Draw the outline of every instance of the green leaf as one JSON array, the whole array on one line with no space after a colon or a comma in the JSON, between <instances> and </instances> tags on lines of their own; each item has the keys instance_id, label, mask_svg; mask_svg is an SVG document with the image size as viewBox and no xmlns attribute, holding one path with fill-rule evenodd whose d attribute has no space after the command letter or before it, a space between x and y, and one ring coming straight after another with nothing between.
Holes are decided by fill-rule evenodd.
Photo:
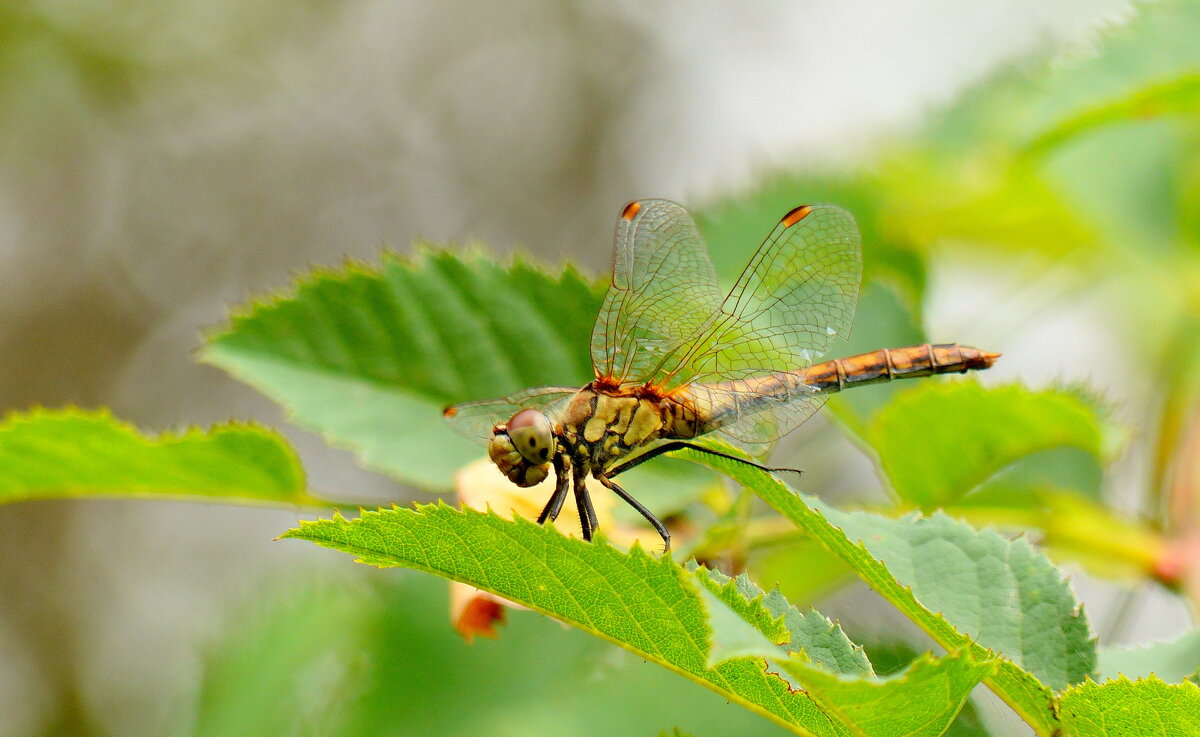
<instances>
[{"instance_id":1,"label":"green leaf","mask_svg":"<svg viewBox=\"0 0 1200 737\"><path fill-rule=\"evenodd\" d=\"M1167 737L1195 737L1200 734L1200 688L1191 683L1172 685L1152 677L1135 681L1124 678L1099 684L1090 680L1066 690L1060 697L1059 708L1064 734L1070 737L1147 737L1153 735Z\"/></svg>"},{"instance_id":2,"label":"green leaf","mask_svg":"<svg viewBox=\"0 0 1200 737\"><path fill-rule=\"evenodd\" d=\"M872 556L884 564L891 575L908 587L925 610L940 613L958 630L979 644L1002 654L1056 689L1083 679L1094 667L1094 644L1087 622L1060 571L1024 539L1009 540L989 529L979 530L939 513L927 518L912 516L896 520L864 512L847 513L825 506L821 511L849 540L860 540Z\"/></svg>"},{"instance_id":3,"label":"green leaf","mask_svg":"<svg viewBox=\"0 0 1200 737\"><path fill-rule=\"evenodd\" d=\"M906 270L892 254L913 257L950 241L956 249L1001 249L1053 261L1060 269L1069 263L1084 289L1093 286L1097 265L1111 274L1115 257L1130 277L1162 293L1141 268L1175 238L1192 237L1174 208L1197 179L1187 167L1194 161L1193 117L1171 127L1157 114L1093 132L1126 134L1102 141L1102 134L1075 138L1095 139L1097 145L1068 161L1043 163L1020 155L1030 142L1123 100L1153 99L1191 115L1191 82L1200 63L1200 52L1194 40L1200 31L1200 15L1194 2L1144 3L1127 23L1114 23L1097 34L1095 49L1067 60L1050 50L995 73L945 109L932 114L923 131L885 146L866 167L839 176L799 173L767 179L753 192L713 209L710 242L744 242L744 228L728 228L729 238L721 232L724 221L768 217L787 202L826 201L842 204L856 216L862 226L866 274L882 271L903 275ZM1129 233L1143 236L1140 252L1128 255ZM1179 270L1168 265L1167 275L1178 278ZM971 336L947 336L970 343ZM1141 316L1155 305L1142 304Z\"/></svg>"},{"instance_id":4,"label":"green leaf","mask_svg":"<svg viewBox=\"0 0 1200 737\"><path fill-rule=\"evenodd\" d=\"M774 661L828 711L850 727L851 733L863 737L892 737L900 734L909 737L935 737L944 733L959 713L972 689L996 667L993 659L978 660L971 653L959 652L939 658L926 655L919 658L902 673L882 679L847 679L810 666L797 659Z\"/></svg>"},{"instance_id":5,"label":"green leaf","mask_svg":"<svg viewBox=\"0 0 1200 737\"><path fill-rule=\"evenodd\" d=\"M718 571L695 567L696 577L704 586L743 618L754 620L757 629L774 641L791 643L788 649L797 654L803 654L807 662L833 673L861 677L873 676L874 672L861 647L853 644L845 635L841 628L812 608L806 613L797 610L777 589L767 593L743 573L733 579Z\"/></svg>"},{"instance_id":6,"label":"green leaf","mask_svg":"<svg viewBox=\"0 0 1200 737\"><path fill-rule=\"evenodd\" d=\"M1101 648L1098 654L1097 678L1112 679L1123 675L1128 678L1140 678L1152 675L1168 683L1179 683L1195 677L1200 670L1200 630L1192 630L1171 641L1155 643L1138 647L1123 647Z\"/></svg>"},{"instance_id":7,"label":"green leaf","mask_svg":"<svg viewBox=\"0 0 1200 737\"><path fill-rule=\"evenodd\" d=\"M745 606L771 599L786 612L784 619L793 635L792 641L832 641L832 652L812 646L786 656L762 634L767 628L760 622L756 637L740 635L734 643L719 642L728 655L757 655L766 659L772 671L784 676L795 688L803 690L858 737L941 735L953 721L973 688L998 664L992 656L979 660L969 653L954 653L940 659L925 655L913 662L904 672L885 679L876 679L860 647L850 647L839 628L818 614L802 615L776 593L765 596L760 588L743 575L733 580L718 573L700 576L706 594L715 585L721 586L721 600L731 612L753 621L753 614L745 611ZM716 661L718 631L714 624L714 652L709 662ZM754 631L745 621L741 628ZM710 606L710 615L721 615Z\"/></svg>"},{"instance_id":8,"label":"green leaf","mask_svg":"<svg viewBox=\"0 0 1200 737\"><path fill-rule=\"evenodd\" d=\"M230 423L207 430L191 429L181 433L148 437L129 424L116 420L106 410L41 410L10 414L0 426L0 504L31 499L110 496L167 497L235 503L253 503L326 505L306 492L304 472L295 453L281 436L270 430L251 424Z\"/></svg>"},{"instance_id":9,"label":"green leaf","mask_svg":"<svg viewBox=\"0 0 1200 737\"><path fill-rule=\"evenodd\" d=\"M354 264L339 271L315 271L302 280L291 294L260 302L233 317L230 327L210 337L203 358L266 393L287 408L298 424L322 433L331 443L354 450L366 465L404 481L429 488L449 488L453 472L484 453L448 428L440 413L448 403L496 397L538 385L581 385L592 378L587 347L601 292L570 267L556 278L520 259L505 268L481 256L424 251L409 260L385 254L377 268Z\"/></svg>"},{"instance_id":10,"label":"green leaf","mask_svg":"<svg viewBox=\"0 0 1200 737\"><path fill-rule=\"evenodd\" d=\"M654 558L637 547L626 554L601 541L588 544L520 518L508 522L494 514L436 506L367 512L353 521L336 514L332 519L304 522L286 535L354 554L360 562L384 567L401 566L422 570L484 589L581 628L699 682L803 735L863 734L846 727L778 675L769 673L763 658L736 654L750 651L767 652L783 661L791 660L785 652L804 653L799 672L830 674L808 662L810 656L826 657L825 667L849 667L861 673L868 664L836 627L814 613L789 624L789 611L778 619L766 605L767 600L782 611L791 607L773 596L763 594L746 581L724 580L703 570L689 572L666 557ZM709 667L715 642L733 657ZM957 687L968 677L946 666ZM829 686L831 700L844 687L840 682ZM858 692L844 691L851 700L860 697ZM853 712L853 701L843 705Z\"/></svg>"},{"instance_id":11,"label":"green leaf","mask_svg":"<svg viewBox=\"0 0 1200 737\"><path fill-rule=\"evenodd\" d=\"M626 554L602 542L587 544L521 518L509 522L495 515L440 505L366 512L353 521L336 514L332 519L307 522L284 535L354 554L360 562L382 567L401 566L421 570L486 590L573 625L682 674L788 727L801 726L813 735L846 735L805 694L792 692L781 678L768 674L756 658L738 658L708 669L711 631L708 622L708 605L699 595L694 576L667 558L654 558L637 547Z\"/></svg>"},{"instance_id":12,"label":"green leaf","mask_svg":"<svg viewBox=\"0 0 1200 737\"><path fill-rule=\"evenodd\" d=\"M1098 410L1075 393L1061 390L1031 391L1019 385L985 388L972 381L927 383L900 394L871 419L865 440L878 456L885 475L899 498L928 510L952 503L1016 460L1033 453L1059 447L1076 447L1103 459L1109 456L1116 444L1117 433L1105 424Z\"/></svg>"},{"instance_id":13,"label":"green leaf","mask_svg":"<svg viewBox=\"0 0 1200 737\"><path fill-rule=\"evenodd\" d=\"M1093 669L1095 655L1087 621L1059 572L1023 540L1010 541L991 531L979 531L941 515L928 519L911 517L896 521L864 512L847 513L830 507L812 497L798 494L772 476L744 464L692 451L681 451L679 455L710 465L745 485L845 561L854 572L949 651L970 651L979 662L988 658L988 647L1007 658L987 680L994 691L1028 721L1040 735L1052 735L1055 728L1050 687L1080 680Z\"/></svg>"},{"instance_id":14,"label":"green leaf","mask_svg":"<svg viewBox=\"0 0 1200 737\"><path fill-rule=\"evenodd\" d=\"M1050 488L1069 489L1096 502L1103 501L1102 486L1104 474L1104 463L1090 452L1072 447L1058 447L1032 453L1022 457L995 474L961 500L961 504L973 504L978 497L991 498L989 504L1003 503L1003 499L1018 489Z\"/></svg>"},{"instance_id":15,"label":"green leaf","mask_svg":"<svg viewBox=\"0 0 1200 737\"><path fill-rule=\"evenodd\" d=\"M920 638L895 639L897 631L893 629L892 633L883 632L874 634L874 638L883 638L866 643L865 646L876 672L884 676L891 676L901 672L922 657L916 641ZM946 733L947 737L990 737L990 733L984 726L979 712L976 698L968 698ZM982 694L978 689L972 692L972 697L978 697Z\"/></svg>"},{"instance_id":16,"label":"green leaf","mask_svg":"<svg viewBox=\"0 0 1200 737\"><path fill-rule=\"evenodd\" d=\"M697 589L699 597L704 606L710 633L706 666L711 669L733 660L760 655L767 657L786 657L786 651L783 645L770 641L766 633L755 627L759 623L753 615L743 619L744 613L737 611L706 587L701 586Z\"/></svg>"},{"instance_id":17,"label":"green leaf","mask_svg":"<svg viewBox=\"0 0 1200 737\"><path fill-rule=\"evenodd\" d=\"M998 476L948 509L950 516L981 525L1001 525L1006 528L1033 531L1039 536L1039 544L1052 558L1079 562L1095 575L1116 579L1158 576L1157 566L1166 554L1167 544L1159 532L1144 521L1118 512L1096 500L1075 492L1047 486L1029 486L998 483Z\"/></svg>"}]
</instances>

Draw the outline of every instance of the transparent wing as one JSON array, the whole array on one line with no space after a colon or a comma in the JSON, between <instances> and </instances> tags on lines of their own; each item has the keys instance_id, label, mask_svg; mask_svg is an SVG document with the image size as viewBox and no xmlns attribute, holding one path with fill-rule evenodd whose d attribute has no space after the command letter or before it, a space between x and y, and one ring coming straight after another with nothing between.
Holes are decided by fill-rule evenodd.
<instances>
[{"instance_id":1,"label":"transparent wing","mask_svg":"<svg viewBox=\"0 0 1200 737\"><path fill-rule=\"evenodd\" d=\"M651 199L632 202L625 208L617 225L614 248L612 281L594 326L591 341L591 357L597 377L613 377L620 383L643 383L655 372L663 358L694 338L709 322L721 303L721 295L706 247L691 217L682 206L669 201Z\"/></svg>"},{"instance_id":2,"label":"transparent wing","mask_svg":"<svg viewBox=\"0 0 1200 737\"><path fill-rule=\"evenodd\" d=\"M693 405L714 429L713 434L735 444L756 450L755 446L772 443L793 430L818 411L828 398L828 394L818 393L801 383L802 379L791 374L787 380L775 384L776 376L740 381L691 385L683 388L679 395Z\"/></svg>"},{"instance_id":3,"label":"transparent wing","mask_svg":"<svg viewBox=\"0 0 1200 737\"><path fill-rule=\"evenodd\" d=\"M773 373L802 370L826 352L834 337L848 333L852 322L861 278L861 249L859 232L851 214L834 205L796 207L783 218L759 248L720 307L690 344L676 349L651 380L668 388L694 382L726 382Z\"/></svg>"},{"instance_id":4,"label":"transparent wing","mask_svg":"<svg viewBox=\"0 0 1200 737\"><path fill-rule=\"evenodd\" d=\"M802 206L786 214L760 247L717 312L692 343L671 356L653 380L692 404L713 433L743 445L771 443L797 427L824 404L826 397L808 384L806 368L827 351L834 337L847 335L852 323L861 277L861 244L853 216L836 206Z\"/></svg>"},{"instance_id":5,"label":"transparent wing","mask_svg":"<svg viewBox=\"0 0 1200 737\"><path fill-rule=\"evenodd\" d=\"M455 431L470 440L487 443L491 438L494 424L507 422L518 410L529 408L539 409L552 418L579 389L567 387L538 387L519 392L502 398L469 402L450 406L444 410L444 416Z\"/></svg>"}]
</instances>

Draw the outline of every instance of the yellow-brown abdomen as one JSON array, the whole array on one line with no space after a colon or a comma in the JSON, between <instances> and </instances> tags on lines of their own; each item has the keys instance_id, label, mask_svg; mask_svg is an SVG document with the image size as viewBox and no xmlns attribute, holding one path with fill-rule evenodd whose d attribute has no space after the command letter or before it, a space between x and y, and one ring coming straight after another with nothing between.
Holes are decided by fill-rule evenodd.
<instances>
[{"instance_id":1,"label":"yellow-brown abdomen","mask_svg":"<svg viewBox=\"0 0 1200 737\"><path fill-rule=\"evenodd\" d=\"M801 383L823 393L840 391L846 387L884 382L895 379L914 378L946 373L964 373L970 370L981 370L991 367L1000 354L982 351L973 347L954 344L926 344L894 349L884 349L841 359L836 359L811 366L803 372Z\"/></svg>"},{"instance_id":2,"label":"yellow-brown abdomen","mask_svg":"<svg viewBox=\"0 0 1200 737\"><path fill-rule=\"evenodd\" d=\"M716 430L760 412L769 411L807 396L837 392L849 387L902 379L989 368L1000 355L957 344L927 344L895 349L885 349L820 363L798 371L778 372L752 378L692 386L682 394L700 410L701 420L695 432L677 432L676 437L691 437Z\"/></svg>"}]
</instances>

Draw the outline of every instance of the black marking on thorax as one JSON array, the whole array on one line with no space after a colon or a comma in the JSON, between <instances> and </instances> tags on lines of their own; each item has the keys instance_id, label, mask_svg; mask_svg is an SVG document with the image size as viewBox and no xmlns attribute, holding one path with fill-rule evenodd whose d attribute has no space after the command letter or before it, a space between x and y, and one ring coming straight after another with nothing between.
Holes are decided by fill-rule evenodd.
<instances>
[{"instance_id":1,"label":"black marking on thorax","mask_svg":"<svg viewBox=\"0 0 1200 737\"><path fill-rule=\"evenodd\" d=\"M662 408L658 401L637 396L594 393L589 397L581 396L579 402L569 409L563 419L563 429L566 451L576 458L577 462L596 468L605 468L635 449L662 436L664 418Z\"/></svg>"}]
</instances>

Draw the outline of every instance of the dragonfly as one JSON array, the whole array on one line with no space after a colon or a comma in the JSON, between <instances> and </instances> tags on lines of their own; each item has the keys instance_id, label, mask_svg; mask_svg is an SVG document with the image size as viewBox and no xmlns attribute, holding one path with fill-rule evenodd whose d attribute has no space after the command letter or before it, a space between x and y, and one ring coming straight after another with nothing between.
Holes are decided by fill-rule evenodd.
<instances>
[{"instance_id":1,"label":"dragonfly","mask_svg":"<svg viewBox=\"0 0 1200 737\"><path fill-rule=\"evenodd\" d=\"M520 487L536 486L554 470L556 485L537 521L555 520L572 490L584 538L590 541L598 523L586 483L589 475L639 512L659 533L668 552L672 538L666 525L613 479L619 474L665 453L688 448L765 468L757 463L703 444L710 437L744 448L766 447L814 415L830 394L860 385L990 368L1000 355L960 344L928 344L881 350L817 363L836 338L848 335L857 303L862 267L860 234L851 213L834 205L802 205L787 212L772 229L728 293L722 293L704 241L690 215L681 205L662 199L643 199L625 205L617 222L611 281L589 340L594 379L584 387L537 387L498 399L462 403L445 408L444 416L459 433L487 444L489 457L508 480Z\"/></svg>"}]
</instances>

